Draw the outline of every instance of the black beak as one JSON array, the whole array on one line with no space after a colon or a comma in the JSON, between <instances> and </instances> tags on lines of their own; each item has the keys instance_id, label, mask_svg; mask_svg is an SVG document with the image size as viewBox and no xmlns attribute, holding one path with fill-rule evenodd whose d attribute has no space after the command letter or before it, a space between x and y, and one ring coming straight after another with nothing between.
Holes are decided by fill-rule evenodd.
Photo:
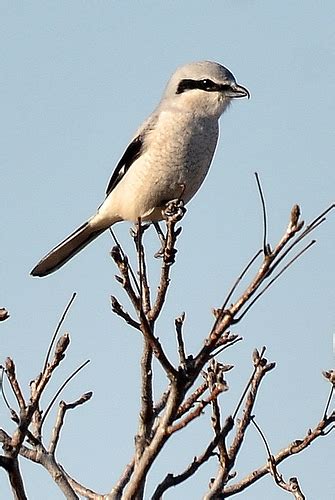
<instances>
[{"instance_id":1,"label":"black beak","mask_svg":"<svg viewBox=\"0 0 335 500\"><path fill-rule=\"evenodd\" d=\"M247 97L249 100L250 98L250 93L248 89L247 88L237 84L237 82L230 87L229 96L229 97L234 98L238 98Z\"/></svg>"}]
</instances>

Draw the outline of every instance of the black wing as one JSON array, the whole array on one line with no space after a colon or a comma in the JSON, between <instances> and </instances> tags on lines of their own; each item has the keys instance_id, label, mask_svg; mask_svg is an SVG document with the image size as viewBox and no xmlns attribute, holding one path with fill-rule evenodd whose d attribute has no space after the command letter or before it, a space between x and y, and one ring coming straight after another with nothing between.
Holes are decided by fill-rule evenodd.
<instances>
[{"instance_id":1,"label":"black wing","mask_svg":"<svg viewBox=\"0 0 335 500\"><path fill-rule=\"evenodd\" d=\"M111 177L106 190L106 198L110 193L120 181L128 170L131 165L141 154L143 147L143 142L141 136L137 136L128 146L119 162L118 163Z\"/></svg>"}]
</instances>

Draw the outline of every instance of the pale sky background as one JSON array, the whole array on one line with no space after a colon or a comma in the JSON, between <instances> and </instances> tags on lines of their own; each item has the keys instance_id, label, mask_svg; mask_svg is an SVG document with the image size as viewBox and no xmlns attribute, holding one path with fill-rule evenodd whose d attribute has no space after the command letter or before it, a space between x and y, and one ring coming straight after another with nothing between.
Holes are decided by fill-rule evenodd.
<instances>
[{"instance_id":1,"label":"pale sky background","mask_svg":"<svg viewBox=\"0 0 335 500\"><path fill-rule=\"evenodd\" d=\"M57 458L74 477L101 493L108 491L131 457L138 405L140 338L111 313L109 297L115 293L124 304L128 304L113 277L117 270L109 256L111 238L105 234L56 274L42 280L30 277L29 272L42 255L91 215L103 198L107 180L133 133L157 103L168 78L178 65L205 58L223 63L233 72L238 82L249 88L253 99L236 101L221 121L221 138L209 176L199 194L188 206L166 310L157 330L170 356L175 359L174 317L186 310L185 336L189 354L198 350L212 322L211 307L219 305L237 274L260 245L262 234L261 213L253 172L260 172L268 206L271 243L275 243L286 226L291 205L301 203L304 220L310 220L334 201L335 171L334 167L335 1L184 1L0 1L1 201L0 306L7 306L12 317L1 326L1 363L8 354L15 359L19 378L26 390L41 366L51 334L73 290L79 294L62 330L70 332L72 345L43 402L44 406L68 374L89 357L92 363L68 386L62 396L68 402L93 389L94 399L67 415ZM232 411L251 372L251 350L267 345L267 357L278 365L264 380L254 413L266 436L274 454L319 422L330 389L320 372L333 366L332 339L335 322L334 258L335 212L315 234L318 244L288 271L235 330L245 339L219 359L236 367L226 376L231 390L221 398L224 417ZM307 499L329 500L335 488L333 476L333 436L318 439L308 450L279 466L285 478L297 475ZM162 480L167 472L178 473L203 450L211 435L208 412L168 445L150 474L146 498L150 498L153 486ZM29 500L64 498L45 471L21 460ZM166 499L200 499L217 467L213 459L192 479L166 494ZM237 465L238 479L266 461L266 453L258 435L251 427ZM267 477L238 497L252 500L290 498ZM115 228L126 250L133 255L127 223ZM11 498L4 472L0 473L0 498ZM12 428L6 407L0 402L1 427ZM147 236L149 262L158 245L154 237ZM55 418L55 410L48 419L46 437ZM156 377L158 398L162 380L159 369Z\"/></svg>"}]
</instances>

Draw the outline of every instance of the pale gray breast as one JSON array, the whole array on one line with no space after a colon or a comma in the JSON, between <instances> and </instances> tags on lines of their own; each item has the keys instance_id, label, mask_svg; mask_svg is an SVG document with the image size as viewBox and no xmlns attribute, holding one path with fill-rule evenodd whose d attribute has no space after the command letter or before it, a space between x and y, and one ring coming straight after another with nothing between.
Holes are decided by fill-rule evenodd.
<instances>
[{"instance_id":1,"label":"pale gray breast","mask_svg":"<svg viewBox=\"0 0 335 500\"><path fill-rule=\"evenodd\" d=\"M181 191L181 185L185 186L183 197L185 202L189 201L199 188L208 172L218 139L218 120L196 117L192 114L163 112L159 119L157 125L150 138L151 147L147 149L151 166L156 175L154 181L164 197L178 197Z\"/></svg>"}]
</instances>

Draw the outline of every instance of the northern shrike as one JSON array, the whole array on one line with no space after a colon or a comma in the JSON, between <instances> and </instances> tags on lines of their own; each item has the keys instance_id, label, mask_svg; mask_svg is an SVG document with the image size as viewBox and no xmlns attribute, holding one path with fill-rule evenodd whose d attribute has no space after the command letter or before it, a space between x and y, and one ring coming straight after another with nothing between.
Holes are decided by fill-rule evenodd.
<instances>
[{"instance_id":1,"label":"northern shrike","mask_svg":"<svg viewBox=\"0 0 335 500\"><path fill-rule=\"evenodd\" d=\"M209 169L217 143L219 130L218 120L234 98L250 97L249 91L244 87L237 84L233 75L228 69L217 63L208 61L202 61L185 65L177 69L169 81L159 105L137 131L116 167L108 185L105 199L94 215L44 257L30 273L34 276L45 276L57 270L87 245L112 225L120 221L130 221L137 222L139 217L143 221L155 222L162 219L162 211L168 201L180 198L186 204L199 189Z\"/></svg>"}]
</instances>

